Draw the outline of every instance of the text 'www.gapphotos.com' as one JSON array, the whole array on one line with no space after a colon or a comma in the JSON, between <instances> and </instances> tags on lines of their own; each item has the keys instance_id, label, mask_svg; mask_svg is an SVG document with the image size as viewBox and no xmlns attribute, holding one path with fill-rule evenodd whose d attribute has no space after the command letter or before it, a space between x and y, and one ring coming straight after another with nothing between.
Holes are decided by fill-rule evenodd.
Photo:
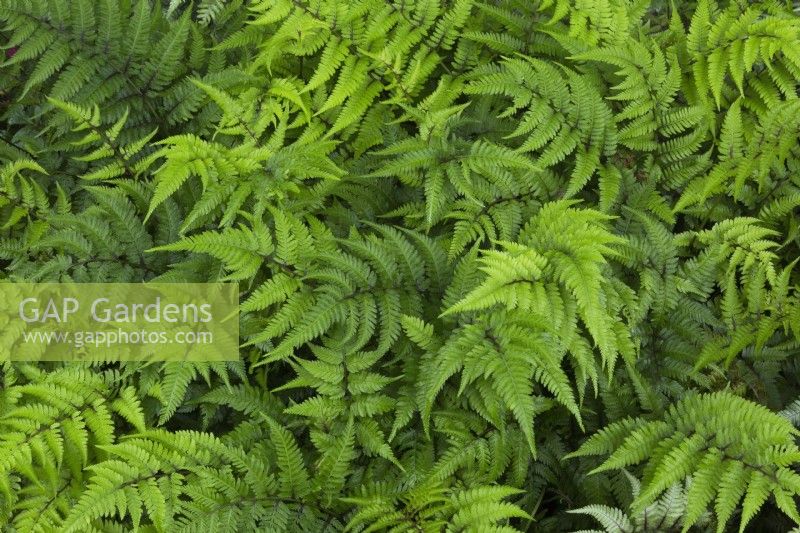
<instances>
[{"instance_id":1,"label":"text 'www.gapphotos.com'","mask_svg":"<svg viewBox=\"0 0 800 533\"><path fill-rule=\"evenodd\" d=\"M115 331L46 331L23 332L24 343L45 344L49 345L56 344L69 345L79 349L86 346L101 347L108 347L124 345L163 345L174 344L195 345L213 344L214 340L213 332L205 331L197 332L191 331L166 332L162 331L125 331L120 329Z\"/></svg>"}]
</instances>

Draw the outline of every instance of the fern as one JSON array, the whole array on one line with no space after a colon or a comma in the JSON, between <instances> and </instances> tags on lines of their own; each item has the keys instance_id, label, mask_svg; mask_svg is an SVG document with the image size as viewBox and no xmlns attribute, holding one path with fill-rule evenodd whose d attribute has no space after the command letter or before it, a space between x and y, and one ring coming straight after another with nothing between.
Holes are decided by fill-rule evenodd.
<instances>
[{"instance_id":1,"label":"fern","mask_svg":"<svg viewBox=\"0 0 800 533\"><path fill-rule=\"evenodd\" d=\"M789 467L795 460L797 447L793 440L796 430L785 420L761 406L725 392L690 397L672 406L663 420L648 422L642 420L613 424L586 442L571 456L612 454L595 472L634 465L647 459L641 491L634 500L633 509L642 509L667 488L691 475L692 482L687 494L688 503L683 522L684 531L694 524L712 501L717 519L717 531L722 531L742 498L744 498L740 531L744 528L771 494L779 508L795 520L799 518L791 499L797 492L797 474Z\"/></svg>"},{"instance_id":2,"label":"fern","mask_svg":"<svg viewBox=\"0 0 800 533\"><path fill-rule=\"evenodd\" d=\"M660 531L680 531L680 519L686 511L688 500L688 482L686 485L678 484L673 485L666 490L660 498L639 513L631 517L621 509L602 505L592 505L570 511L591 516L604 527L603 531L607 533L614 532L618 533L627 532L650 531L654 529ZM640 481L624 470L625 475L630 483L632 495L635 499L639 495L641 488ZM698 525L707 526L708 517L704 515Z\"/></svg>"},{"instance_id":3,"label":"fern","mask_svg":"<svg viewBox=\"0 0 800 533\"><path fill-rule=\"evenodd\" d=\"M14 283L205 283L239 283L239 361L221 362L18 363L27 353L0 354L0 531L366 532L371 531L787 531L798 526L797 440L800 336L800 197L798 9L787 1L519 0L354 0L0 0L0 281L11 291ZM20 338L12 302L0 299L0 341Z\"/></svg>"}]
</instances>

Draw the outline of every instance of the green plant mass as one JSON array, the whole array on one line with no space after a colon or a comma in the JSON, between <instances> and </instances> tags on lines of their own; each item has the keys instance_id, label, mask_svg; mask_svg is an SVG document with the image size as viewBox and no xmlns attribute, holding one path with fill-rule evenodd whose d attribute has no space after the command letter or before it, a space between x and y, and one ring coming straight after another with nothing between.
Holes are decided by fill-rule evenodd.
<instances>
[{"instance_id":1,"label":"green plant mass","mask_svg":"<svg viewBox=\"0 0 800 533\"><path fill-rule=\"evenodd\" d=\"M0 0L0 283L239 283L239 353L219 361L0 361L0 529L4 532L290 532L789 532L800 522L800 4L778 0ZM0 320L0 338L14 329Z\"/></svg>"}]
</instances>

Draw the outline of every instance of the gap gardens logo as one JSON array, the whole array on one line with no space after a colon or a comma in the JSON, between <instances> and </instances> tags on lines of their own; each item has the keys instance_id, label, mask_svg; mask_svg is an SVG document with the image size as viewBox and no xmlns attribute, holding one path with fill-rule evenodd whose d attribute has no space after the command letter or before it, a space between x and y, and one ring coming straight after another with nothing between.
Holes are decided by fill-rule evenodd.
<instances>
[{"instance_id":1,"label":"gap gardens logo","mask_svg":"<svg viewBox=\"0 0 800 533\"><path fill-rule=\"evenodd\" d=\"M26 284L0 283L0 360L25 361L118 360L155 361L238 361L238 285L234 283L194 284L72 284L65 283Z\"/></svg>"}]
</instances>

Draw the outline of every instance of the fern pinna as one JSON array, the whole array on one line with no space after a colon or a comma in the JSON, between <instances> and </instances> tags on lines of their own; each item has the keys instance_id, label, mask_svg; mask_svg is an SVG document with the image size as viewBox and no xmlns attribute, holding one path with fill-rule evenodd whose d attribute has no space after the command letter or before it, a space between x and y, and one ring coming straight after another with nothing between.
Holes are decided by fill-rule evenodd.
<instances>
[{"instance_id":1,"label":"fern pinna","mask_svg":"<svg viewBox=\"0 0 800 533\"><path fill-rule=\"evenodd\" d=\"M6 282L239 282L241 360L227 363L68 363L0 362L0 530L14 532L333 531L788 531L799 525L800 350L800 21L797 4L786 0L533 0L401 0L0 0L0 278Z\"/></svg>"}]
</instances>

